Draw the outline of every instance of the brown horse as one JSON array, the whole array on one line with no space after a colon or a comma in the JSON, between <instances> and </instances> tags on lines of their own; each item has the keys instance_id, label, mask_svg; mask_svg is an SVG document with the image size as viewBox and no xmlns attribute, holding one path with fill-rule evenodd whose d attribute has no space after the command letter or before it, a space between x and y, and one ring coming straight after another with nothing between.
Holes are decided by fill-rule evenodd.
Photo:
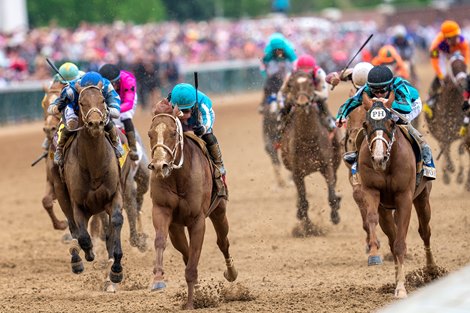
<instances>
[{"instance_id":1,"label":"brown horse","mask_svg":"<svg viewBox=\"0 0 470 313\"><path fill-rule=\"evenodd\" d=\"M44 197L42 199L42 205L47 212L52 222L54 229L61 230L65 230L67 227L67 222L58 219L53 210L53 203L56 198L54 187L54 167L56 167L52 159L53 152L53 145L49 145L49 149L48 154L45 159L46 167L46 188ZM45 95L42 101L42 107L44 111L44 124L43 129L50 144L51 143L57 131L58 126L60 122L60 117L55 115L49 115L47 112L49 105L58 98L64 85L59 82L55 82L49 87L44 88Z\"/></svg>"},{"instance_id":2,"label":"brown horse","mask_svg":"<svg viewBox=\"0 0 470 313\"><path fill-rule=\"evenodd\" d=\"M121 261L123 255L121 247L121 231L123 220L122 211L122 197L119 165L113 147L105 135L104 127L108 118L105 101L101 91L102 85L101 82L96 86L81 87L77 82L75 87L79 94L78 100L79 106L79 125L76 136L64 156L63 181L56 181L56 192L61 207L68 220L70 231L73 238L70 249L72 271L77 274L83 272L84 267L79 254L80 250L84 250L86 261L93 261L95 257L93 250L93 245L87 229L88 223L91 216L106 212L109 218L109 226L106 238L106 245L108 256L112 265L108 278L114 283L119 283L123 277Z\"/></svg>"},{"instance_id":3,"label":"brown horse","mask_svg":"<svg viewBox=\"0 0 470 313\"><path fill-rule=\"evenodd\" d=\"M221 197L215 198L215 203L211 204L211 196L213 188L212 167L209 160L197 143L183 134L182 125L178 117L178 109L172 110L167 101L163 100L156 107L149 132L152 160L148 168L152 170L151 179L151 195L153 206L152 214L155 231L155 240L156 260L152 290L161 290L165 288L163 264L163 255L166 245L168 234L173 245L182 255L186 267L185 276L188 287L188 298L185 308L193 309L194 297L194 287L197 282L198 276L197 268L204 238L206 216L210 218L217 234L217 244L224 256L227 269L224 273L224 277L229 281L234 281L237 277L237 272L233 264L233 260L229 252L229 242L227 236L229 228L226 213L226 207L227 201ZM184 230L186 225L189 235L189 246Z\"/></svg>"},{"instance_id":4,"label":"brown horse","mask_svg":"<svg viewBox=\"0 0 470 313\"><path fill-rule=\"evenodd\" d=\"M285 182L281 175L281 166L279 156L279 147L276 146L279 135L277 118L279 111L279 102L274 100L270 103L266 104L271 94L277 94L282 85L284 77L282 73L279 73L267 78L264 89L264 97L262 109L263 123L262 127L265 150L268 154L272 162L276 181L279 187L285 187Z\"/></svg>"},{"instance_id":5,"label":"brown horse","mask_svg":"<svg viewBox=\"0 0 470 313\"><path fill-rule=\"evenodd\" d=\"M463 138L459 148L459 154L462 155L464 155L465 150L470 157L470 134L468 131L467 134ZM470 191L470 166L468 169L467 176L467 180L465 184L466 190L469 191ZM461 181L463 182L464 177L463 176L463 167L461 164L460 168L461 167L460 171L461 173Z\"/></svg>"},{"instance_id":6,"label":"brown horse","mask_svg":"<svg viewBox=\"0 0 470 313\"><path fill-rule=\"evenodd\" d=\"M336 179L336 173L341 160L339 140L335 136L330 141L327 128L321 124L319 109L314 100L314 86L311 76L301 71L297 71L291 76L288 84L293 87L291 93L287 97L293 106L289 115L289 119L281 138L281 147L283 163L292 173L294 182L298 191L297 216L308 235L312 224L308 214L308 202L306 198L305 177L311 173L318 171L325 177L328 187L328 199L331 210L330 216L333 223L338 224L340 220L338 211L341 198L335 193Z\"/></svg>"},{"instance_id":7,"label":"brown horse","mask_svg":"<svg viewBox=\"0 0 470 313\"><path fill-rule=\"evenodd\" d=\"M362 198L354 198L362 211L366 212L366 224L369 235L369 252L368 265L375 265L381 264L382 260L378 252L379 246L376 229L378 222L388 238L390 248L394 258L396 283L395 296L401 298L406 297L407 293L405 288L404 259L406 251L406 239L413 203L417 212L419 223L419 233L424 243L426 258L426 266L431 267L435 266L430 244L431 231L430 226L431 210L429 199L432 186L431 182L424 177L416 185L416 160L412 146L401 131L397 131L398 127L392 118L392 112L380 101L373 103L371 107L369 102L364 100L364 106L368 110L364 127L366 139L362 142L359 153L358 170L360 177L362 193Z\"/></svg>"},{"instance_id":8,"label":"brown horse","mask_svg":"<svg viewBox=\"0 0 470 313\"><path fill-rule=\"evenodd\" d=\"M443 86L441 87L441 91L436 100L433 112L433 118L431 119L426 115L426 120L430 131L433 136L439 142L440 152L437 160L442 153L444 155L445 161L443 168L443 180L445 184L450 184L450 177L449 173L453 173L456 169L450 155L450 148L452 143L459 138L459 128L461 124L462 116L462 111L461 107L464 100L462 93L467 81L467 67L462 56L456 55L449 60L449 74L445 77Z\"/></svg>"}]
</instances>

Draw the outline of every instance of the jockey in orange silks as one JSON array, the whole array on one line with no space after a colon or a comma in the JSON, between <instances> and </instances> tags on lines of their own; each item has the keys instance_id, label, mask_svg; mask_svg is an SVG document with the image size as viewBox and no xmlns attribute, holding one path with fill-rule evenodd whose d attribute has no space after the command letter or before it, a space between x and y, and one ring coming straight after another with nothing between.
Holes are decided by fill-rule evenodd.
<instances>
[{"instance_id":1,"label":"jockey in orange silks","mask_svg":"<svg viewBox=\"0 0 470 313\"><path fill-rule=\"evenodd\" d=\"M388 66L392 71L395 75L407 80L409 79L409 72L407 67L403 60L394 46L390 45L386 45L379 49L377 56L373 58L371 62L373 66L383 65Z\"/></svg>"}]
</instances>

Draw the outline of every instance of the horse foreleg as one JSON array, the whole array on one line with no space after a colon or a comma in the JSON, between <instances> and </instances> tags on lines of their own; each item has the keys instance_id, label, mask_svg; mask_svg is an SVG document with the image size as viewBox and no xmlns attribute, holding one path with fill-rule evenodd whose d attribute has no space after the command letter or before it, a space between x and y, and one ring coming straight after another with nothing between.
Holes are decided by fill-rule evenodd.
<instances>
[{"instance_id":1,"label":"horse foreleg","mask_svg":"<svg viewBox=\"0 0 470 313\"><path fill-rule=\"evenodd\" d=\"M369 230L370 235L368 244L370 248L369 252L368 263L369 266L382 264L382 259L378 252L379 247L379 243L376 231L376 228L379 220L378 215L378 209L380 197L380 191L373 189L365 189L364 187L363 200L359 205L363 207L360 209L366 211L366 219L367 227Z\"/></svg>"},{"instance_id":2,"label":"horse foreleg","mask_svg":"<svg viewBox=\"0 0 470 313\"><path fill-rule=\"evenodd\" d=\"M118 191L114 198L110 209L107 209L108 215L110 216L109 233L107 243L108 255L109 259L113 258L113 263L109 275L110 280L114 283L118 283L122 281L123 277L123 271L122 267L121 262L123 255L121 243L121 232L123 223L122 206L122 196Z\"/></svg>"},{"instance_id":3,"label":"horse foreleg","mask_svg":"<svg viewBox=\"0 0 470 313\"><path fill-rule=\"evenodd\" d=\"M297 218L301 221L307 221L309 220L308 213L308 207L309 205L306 196L306 190L304 178L304 175L295 171L293 173L293 178L295 185L297 189L298 196L297 201Z\"/></svg>"},{"instance_id":4,"label":"horse foreleg","mask_svg":"<svg viewBox=\"0 0 470 313\"><path fill-rule=\"evenodd\" d=\"M412 205L412 193L408 189L408 191L395 194L396 211L395 212L395 219L397 226L397 233L393 248L394 255L397 260L396 271L396 282L395 297L399 298L403 298L407 297L407 292L405 288L405 281L404 262L406 251L406 239L411 215Z\"/></svg>"},{"instance_id":5,"label":"horse foreleg","mask_svg":"<svg viewBox=\"0 0 470 313\"><path fill-rule=\"evenodd\" d=\"M66 221L62 221L57 218L53 210L53 201L55 197L53 184L48 180L46 182L46 188L45 195L42 200L42 204L44 208L47 212L52 222L53 226L54 229L59 230L64 230L66 229L68 225Z\"/></svg>"},{"instance_id":6,"label":"horse foreleg","mask_svg":"<svg viewBox=\"0 0 470 313\"><path fill-rule=\"evenodd\" d=\"M188 229L190 241L189 252L189 256L188 263L185 270L185 278L187 283L188 289L188 297L187 302L185 306L186 309L194 309L194 287L197 282L198 278L198 269L197 269L203 243L205 230L205 218L203 214L201 214Z\"/></svg>"},{"instance_id":7,"label":"horse foreleg","mask_svg":"<svg viewBox=\"0 0 470 313\"><path fill-rule=\"evenodd\" d=\"M419 228L418 230L424 244L424 248L426 256L426 267L434 267L435 265L433 256L430 245L431 230L430 225L431 213L431 209L429 199L432 184L429 181L419 196L415 198L413 202L416 210L419 223Z\"/></svg>"},{"instance_id":8,"label":"horse foreleg","mask_svg":"<svg viewBox=\"0 0 470 313\"><path fill-rule=\"evenodd\" d=\"M370 232L367 221L367 213L366 206L364 198L364 194L361 188L361 185L353 185L353 198L355 201L360 211L361 216L362 220L362 225L363 229L366 233L366 253L367 255L370 251L369 240L370 242Z\"/></svg>"},{"instance_id":9,"label":"horse foreleg","mask_svg":"<svg viewBox=\"0 0 470 313\"><path fill-rule=\"evenodd\" d=\"M393 214L393 210L389 209L385 209L381 204L379 207L379 223L381 228L386 235L388 239L389 247L394 259L395 267L397 266L397 259L394 252L394 244L396 237L397 229L394 218ZM397 280L397 277L394 278Z\"/></svg>"},{"instance_id":10,"label":"horse foreleg","mask_svg":"<svg viewBox=\"0 0 470 313\"><path fill-rule=\"evenodd\" d=\"M95 256L93 250L93 244L90 236L87 229L90 216L89 214L84 212L84 208L81 206L75 204L73 208L75 221L77 225L78 229L78 242L81 248L85 253L85 257L88 262L94 261Z\"/></svg>"},{"instance_id":11,"label":"horse foreleg","mask_svg":"<svg viewBox=\"0 0 470 313\"><path fill-rule=\"evenodd\" d=\"M187 265L189 257L189 246L188 241L186 235L184 231L184 226L172 223L169 228L169 236L172 243L175 249L179 251L182 255L183 259L185 265Z\"/></svg>"},{"instance_id":12,"label":"horse foreleg","mask_svg":"<svg viewBox=\"0 0 470 313\"><path fill-rule=\"evenodd\" d=\"M147 248L146 241L147 236L144 233L138 232L138 221L140 218L137 208L138 207L136 199L136 190L133 186L134 182L131 178L127 183L124 205L127 214L129 226L130 234L130 245L138 248L140 252L145 252Z\"/></svg>"},{"instance_id":13,"label":"horse foreleg","mask_svg":"<svg viewBox=\"0 0 470 313\"><path fill-rule=\"evenodd\" d=\"M152 216L153 224L155 231L155 238L154 245L156 253L156 257L155 266L153 271L154 275L151 291L159 291L167 287L164 281L163 255L166 245L168 235L169 227L171 223L172 219L172 214L170 208L162 207L154 205L152 211Z\"/></svg>"},{"instance_id":14,"label":"horse foreleg","mask_svg":"<svg viewBox=\"0 0 470 313\"><path fill-rule=\"evenodd\" d=\"M321 173L326 180L328 188L328 199L329 205L331 209L330 218L333 224L338 224L340 221L340 217L338 211L340 207L340 203L341 199L336 193L335 189L336 183L336 178L335 171L332 165L330 164L327 166L321 166Z\"/></svg>"},{"instance_id":15,"label":"horse foreleg","mask_svg":"<svg viewBox=\"0 0 470 313\"><path fill-rule=\"evenodd\" d=\"M224 273L224 277L230 282L232 282L236 280L238 273L234 265L233 259L229 252L229 248L230 244L227 235L228 235L229 227L227 218L226 213L226 202L224 201L219 204L219 206L211 213L210 217L217 235L217 244L220 250L223 254L225 259L227 269Z\"/></svg>"}]
</instances>

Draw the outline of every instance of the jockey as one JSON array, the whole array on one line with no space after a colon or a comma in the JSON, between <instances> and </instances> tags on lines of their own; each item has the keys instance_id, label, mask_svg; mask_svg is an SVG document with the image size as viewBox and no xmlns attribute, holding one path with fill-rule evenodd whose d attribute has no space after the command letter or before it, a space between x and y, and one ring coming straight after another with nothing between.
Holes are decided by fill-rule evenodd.
<instances>
[{"instance_id":1,"label":"jockey","mask_svg":"<svg viewBox=\"0 0 470 313\"><path fill-rule=\"evenodd\" d=\"M440 88L443 84L443 80L445 76L445 68L441 68L441 62L445 59L449 59L455 52L459 52L464 58L467 65L469 64L470 59L468 42L461 34L460 26L454 21L450 20L445 20L441 26L441 30L432 42L430 49L431 62L436 74L429 91L429 98L423 106L423 111L427 114L429 118L433 118L433 108Z\"/></svg>"},{"instance_id":2,"label":"jockey","mask_svg":"<svg viewBox=\"0 0 470 313\"><path fill-rule=\"evenodd\" d=\"M350 92L350 96L352 96L356 93L358 89L365 85L367 82L367 77L369 72L374 66L368 62L359 62L352 68L345 69L342 73L334 72L328 74L325 79L325 81L333 86L339 85L340 81L346 81L350 80L354 88Z\"/></svg>"},{"instance_id":3,"label":"jockey","mask_svg":"<svg viewBox=\"0 0 470 313\"><path fill-rule=\"evenodd\" d=\"M409 79L409 73L406 65L397 50L391 45L385 45L379 49L377 56L373 58L371 62L373 66L383 65L387 66L392 70L394 74L404 79Z\"/></svg>"},{"instance_id":4,"label":"jockey","mask_svg":"<svg viewBox=\"0 0 470 313\"><path fill-rule=\"evenodd\" d=\"M105 78L109 80L120 97L121 98L120 113L120 120L124 126L124 127L130 150L129 153L130 160L138 160L138 156L136 142L136 137L134 125L132 119L135 113L137 103L136 84L136 80L133 74L127 71L121 70L115 65L111 64L105 64L99 69L99 73Z\"/></svg>"},{"instance_id":5,"label":"jockey","mask_svg":"<svg viewBox=\"0 0 470 313\"><path fill-rule=\"evenodd\" d=\"M76 79L80 77L82 73L75 64L70 62L66 62L59 67L59 73L55 74L52 79L48 86L48 90L54 83L59 82L62 84L62 88L71 81ZM47 135L43 142L42 147L45 151L49 150L50 143L48 137L47 139ZM43 101L45 100L47 95L45 93ZM42 102L43 110L44 108L44 104Z\"/></svg>"},{"instance_id":6,"label":"jockey","mask_svg":"<svg viewBox=\"0 0 470 313\"><path fill-rule=\"evenodd\" d=\"M212 102L208 96L201 92L196 90L191 84L181 83L176 85L168 96L168 99L173 107L177 106L187 119L187 127L193 130L194 134L204 140L208 151L217 169L214 174L219 196L227 197L225 178L226 172L220 148L217 139L213 133L213 127L215 118L215 114L212 107Z\"/></svg>"},{"instance_id":7,"label":"jockey","mask_svg":"<svg viewBox=\"0 0 470 313\"><path fill-rule=\"evenodd\" d=\"M356 108L362 104L363 94L367 94L371 98L378 98L385 101L389 97L391 92L394 92L395 100L392 104L392 108L405 116L408 120L406 127L408 131L415 139L419 144L421 148L423 159L424 176L434 180L436 175L431 149L427 143L422 139L422 135L411 125L411 121L418 116L422 108L421 100L418 91L407 81L399 77L395 77L390 69L385 66L376 66L369 71L366 85L359 89L355 95L347 100L339 109L336 122L338 127L341 127L346 117ZM357 162L357 151L346 152L344 156L344 160L353 165ZM401 124L405 122L397 118L397 122Z\"/></svg>"},{"instance_id":8,"label":"jockey","mask_svg":"<svg viewBox=\"0 0 470 313\"><path fill-rule=\"evenodd\" d=\"M315 88L313 97L318 105L320 112L324 117L324 124L331 133L336 127L335 122L328 109L326 102L328 95L328 87L325 79L326 75L325 71L321 67L316 64L315 58L309 55L302 55L294 64L294 71L302 70L312 76L312 82ZM281 93L287 97L287 104L280 110L278 119L281 121L281 125L285 125L284 120L291 110L292 104L290 100L291 87L289 83L290 73L286 78L281 89ZM278 100L283 104L283 97Z\"/></svg>"},{"instance_id":9,"label":"jockey","mask_svg":"<svg viewBox=\"0 0 470 313\"><path fill-rule=\"evenodd\" d=\"M417 76L414 64L414 58L415 48L413 39L408 35L406 28L402 25L396 25L393 29L392 37L390 41L391 45L395 47L403 60L408 62L409 64L410 79L417 81Z\"/></svg>"},{"instance_id":10,"label":"jockey","mask_svg":"<svg viewBox=\"0 0 470 313\"><path fill-rule=\"evenodd\" d=\"M66 142L73 132L78 126L78 116L79 106L78 102L79 94L75 87L77 83L80 87L95 86L101 82L103 84L102 93L108 108L110 117L104 127L104 129L108 134L114 148L117 157L122 156L122 147L120 144L119 138L111 118L118 118L120 114L120 97L114 89L109 81L96 72L88 72L82 77L78 79L70 81L68 85L62 91L60 96L48 109L48 114L57 114L63 112L66 127L64 127L54 155L54 161L58 166L63 166L63 150Z\"/></svg>"},{"instance_id":11,"label":"jockey","mask_svg":"<svg viewBox=\"0 0 470 313\"><path fill-rule=\"evenodd\" d=\"M270 38L269 42L265 48L262 60L262 64L260 68L261 74L266 79L264 89L264 95L262 104L260 109L262 110L265 104L268 104L277 99L277 94L278 90L274 90L272 86L268 86L269 79L275 79L276 75L281 77L277 79L276 85L281 86L282 82L286 75L292 72L293 67L293 63L297 58L292 44L280 33L275 33Z\"/></svg>"}]
</instances>

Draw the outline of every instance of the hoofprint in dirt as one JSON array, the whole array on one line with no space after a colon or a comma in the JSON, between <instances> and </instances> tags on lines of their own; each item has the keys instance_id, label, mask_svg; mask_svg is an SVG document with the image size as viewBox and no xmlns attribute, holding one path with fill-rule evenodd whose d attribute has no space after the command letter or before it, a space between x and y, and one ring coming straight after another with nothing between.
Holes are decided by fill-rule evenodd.
<instances>
[{"instance_id":1,"label":"hoofprint in dirt","mask_svg":"<svg viewBox=\"0 0 470 313\"><path fill-rule=\"evenodd\" d=\"M385 261L382 266L368 267L360 213L353 201L345 165L339 167L337 191L343 196L341 211L342 222L338 225L329 224L329 208L325 195L328 188L318 173L307 177L308 195L311 205L311 219L326 231L324 237L294 238L290 232L296 224L295 211L296 190L293 186L277 189L270 161L264 150L261 134L261 119L257 107L261 93L213 98L217 113L216 130L228 172L227 180L230 190L229 210L231 253L236 260L239 276L235 284L224 282L223 274L225 263L216 244L215 233L208 223L199 268L199 273L203 312L279 312L294 311L317 312L372 312L393 301L393 293L386 288L394 283L393 263ZM179 310L183 304L181 296L185 291L184 266L179 253L169 244L165 252L165 264L167 289L161 293L149 292L155 255L153 247L143 254L129 245L128 226L123 226L124 281L115 294L102 293L103 270L86 263L84 274L78 275L71 274L67 247L60 242L62 232L51 230L49 219L41 204L44 188L44 163L31 168L30 163L41 151L43 136L41 122L25 125L12 125L0 129L0 135L2 174L0 178L0 251L0 312L59 312L72 309L88 312L147 312L151 311L172 312ZM442 270L452 272L470 262L470 217L468 213L468 194L460 184L443 185L438 173L431 196L432 212L431 222L433 250L436 262ZM413 210L407 241L408 251L406 274L419 273L425 256L418 230L416 214ZM330 95L329 105L334 112L346 98L350 86L345 84L336 88ZM148 195L144 202L142 221L145 232L149 234L151 243L154 236L151 220L151 202ZM135 123L141 134L145 134L149 126L150 112L137 111ZM424 95L432 74L429 66L420 71ZM385 235L380 230L379 237L382 245L379 253L386 254L390 251ZM438 153L437 143L425 133L434 153ZM227 299L222 290L234 291L235 295ZM282 171L283 177L288 177L287 171ZM416 289L410 288L410 297ZM220 290L212 293L207 290Z\"/></svg>"}]
</instances>

